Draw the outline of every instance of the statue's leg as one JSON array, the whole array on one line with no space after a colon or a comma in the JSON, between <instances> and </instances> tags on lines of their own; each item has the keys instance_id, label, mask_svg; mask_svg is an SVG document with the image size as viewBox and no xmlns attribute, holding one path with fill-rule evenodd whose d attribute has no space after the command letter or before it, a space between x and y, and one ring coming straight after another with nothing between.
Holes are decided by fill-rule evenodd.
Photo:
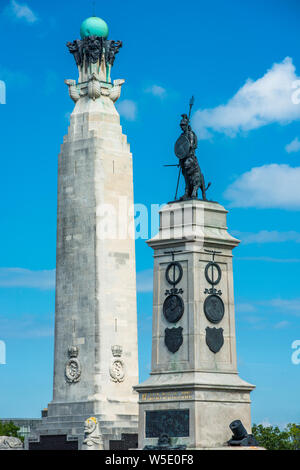
<instances>
[{"instance_id":1,"label":"statue's leg","mask_svg":"<svg viewBox=\"0 0 300 470\"><path fill-rule=\"evenodd\" d=\"M182 171L185 181L185 194L179 199L181 200L185 200L189 198L189 178L187 174L185 169L183 167Z\"/></svg>"},{"instance_id":2,"label":"statue's leg","mask_svg":"<svg viewBox=\"0 0 300 470\"><path fill-rule=\"evenodd\" d=\"M202 199L205 200L206 200L206 195L205 182L203 174L201 172L201 183Z\"/></svg>"},{"instance_id":3,"label":"statue's leg","mask_svg":"<svg viewBox=\"0 0 300 470\"><path fill-rule=\"evenodd\" d=\"M199 189L197 185L194 185L192 188L191 198L196 199L197 199L198 192L198 188Z\"/></svg>"}]
</instances>

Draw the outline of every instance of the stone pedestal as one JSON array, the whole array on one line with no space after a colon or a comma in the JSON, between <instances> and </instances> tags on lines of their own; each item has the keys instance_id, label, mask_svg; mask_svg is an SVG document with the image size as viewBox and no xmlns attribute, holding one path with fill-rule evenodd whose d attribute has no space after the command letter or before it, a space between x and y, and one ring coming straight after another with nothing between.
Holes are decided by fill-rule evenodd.
<instances>
[{"instance_id":1,"label":"stone pedestal","mask_svg":"<svg viewBox=\"0 0 300 470\"><path fill-rule=\"evenodd\" d=\"M153 331L152 350L152 368L150 378L134 388L139 392L139 448L156 444L160 434L166 433L171 437L172 445L186 445L190 449L213 448L222 447L231 438L230 423L239 418L247 430L251 433L250 393L255 387L241 379L237 373L232 260L232 250L240 243L227 232L226 218L227 212L219 203L193 200L168 204L160 211L160 229L158 235L147 242L154 251Z\"/></svg>"}]
</instances>

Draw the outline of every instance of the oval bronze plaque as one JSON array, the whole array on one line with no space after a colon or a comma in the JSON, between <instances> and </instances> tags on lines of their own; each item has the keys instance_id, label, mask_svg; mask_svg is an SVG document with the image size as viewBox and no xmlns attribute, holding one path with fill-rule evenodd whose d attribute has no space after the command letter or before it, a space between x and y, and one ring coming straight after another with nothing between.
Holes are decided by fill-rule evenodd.
<instances>
[{"instance_id":1,"label":"oval bronze plaque","mask_svg":"<svg viewBox=\"0 0 300 470\"><path fill-rule=\"evenodd\" d=\"M225 308L224 309L224 304L222 300L219 296L215 295L211 295L206 298L206 299L204 303L204 312L207 319L212 323L218 323L223 319Z\"/></svg>"},{"instance_id":2,"label":"oval bronze plaque","mask_svg":"<svg viewBox=\"0 0 300 470\"><path fill-rule=\"evenodd\" d=\"M167 297L164 302L163 307L163 313L167 321L171 323L175 323L179 321L181 318L184 312L184 303L181 297L177 295L173 294Z\"/></svg>"}]
</instances>

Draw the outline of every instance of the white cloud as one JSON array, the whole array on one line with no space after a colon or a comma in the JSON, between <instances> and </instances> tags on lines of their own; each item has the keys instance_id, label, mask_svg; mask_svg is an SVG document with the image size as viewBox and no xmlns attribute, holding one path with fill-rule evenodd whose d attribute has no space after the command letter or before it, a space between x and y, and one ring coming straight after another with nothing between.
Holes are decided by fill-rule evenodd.
<instances>
[{"instance_id":1,"label":"white cloud","mask_svg":"<svg viewBox=\"0 0 300 470\"><path fill-rule=\"evenodd\" d=\"M256 309L254 305L250 303L237 303L236 305L236 309L237 313L246 313L255 311Z\"/></svg>"},{"instance_id":2,"label":"white cloud","mask_svg":"<svg viewBox=\"0 0 300 470\"><path fill-rule=\"evenodd\" d=\"M121 116L130 121L134 121L136 119L137 111L137 106L135 102L131 100L123 100L118 103L117 106L118 111Z\"/></svg>"},{"instance_id":3,"label":"white cloud","mask_svg":"<svg viewBox=\"0 0 300 470\"><path fill-rule=\"evenodd\" d=\"M5 340L9 338L28 339L51 337L54 335L54 314L38 315L28 315L22 314L17 317L11 318L0 315L0 327L1 337Z\"/></svg>"},{"instance_id":4,"label":"white cloud","mask_svg":"<svg viewBox=\"0 0 300 470\"><path fill-rule=\"evenodd\" d=\"M263 318L256 316L247 316L243 318L243 320L250 324L259 328L259 329L264 327L264 325L262 323Z\"/></svg>"},{"instance_id":5,"label":"white cloud","mask_svg":"<svg viewBox=\"0 0 300 470\"><path fill-rule=\"evenodd\" d=\"M14 288L18 287L29 288L35 288L45 290L50 290L55 288L55 270L32 271L27 269L19 268L0 268L0 288Z\"/></svg>"},{"instance_id":6,"label":"white cloud","mask_svg":"<svg viewBox=\"0 0 300 470\"><path fill-rule=\"evenodd\" d=\"M300 149L300 142L297 136L295 139L290 142L290 143L285 146L285 149L287 153L298 152Z\"/></svg>"},{"instance_id":7,"label":"white cloud","mask_svg":"<svg viewBox=\"0 0 300 470\"><path fill-rule=\"evenodd\" d=\"M140 292L151 292L153 289L153 271L152 269L148 269L137 273L137 291Z\"/></svg>"},{"instance_id":8,"label":"white cloud","mask_svg":"<svg viewBox=\"0 0 300 470\"><path fill-rule=\"evenodd\" d=\"M288 327L289 325L290 327L290 322L286 321L283 321L279 322L274 325L274 329L283 329Z\"/></svg>"},{"instance_id":9,"label":"white cloud","mask_svg":"<svg viewBox=\"0 0 300 470\"><path fill-rule=\"evenodd\" d=\"M162 98L163 97L166 95L166 89L158 85L156 85L154 84L146 89L145 92L148 93L152 94L154 96Z\"/></svg>"},{"instance_id":10,"label":"white cloud","mask_svg":"<svg viewBox=\"0 0 300 470\"><path fill-rule=\"evenodd\" d=\"M270 427L274 425L270 422L269 418L264 418L261 422L257 423L260 424L265 427Z\"/></svg>"},{"instance_id":11,"label":"white cloud","mask_svg":"<svg viewBox=\"0 0 300 470\"><path fill-rule=\"evenodd\" d=\"M15 19L19 20L23 20L28 23L32 24L38 21L38 17L37 16L27 4L23 4L19 3L15 0L11 0L7 8L6 7L6 12L7 14Z\"/></svg>"},{"instance_id":12,"label":"white cloud","mask_svg":"<svg viewBox=\"0 0 300 470\"><path fill-rule=\"evenodd\" d=\"M19 88L26 86L30 83L30 80L29 76L22 72L15 70L11 70L5 67L1 66L0 67L0 79L4 81L7 85L13 85Z\"/></svg>"},{"instance_id":13,"label":"white cloud","mask_svg":"<svg viewBox=\"0 0 300 470\"><path fill-rule=\"evenodd\" d=\"M291 58L287 57L280 63L276 63L260 78L255 81L248 79L246 82L226 104L220 105L214 108L199 110L194 114L193 120L193 124L200 138L205 139L210 138L213 132L217 132L226 134L234 138L239 132L252 130L273 123L286 124L291 121L300 119L300 105L295 103L293 96L297 91L295 91L295 82L300 79L296 74L294 65Z\"/></svg>"},{"instance_id":14,"label":"white cloud","mask_svg":"<svg viewBox=\"0 0 300 470\"><path fill-rule=\"evenodd\" d=\"M279 243L292 241L300 244L300 233L295 231L286 231L286 232L262 230L262 231L255 233L234 231L233 235L237 237L241 240L243 244L262 243Z\"/></svg>"},{"instance_id":15,"label":"white cloud","mask_svg":"<svg viewBox=\"0 0 300 470\"><path fill-rule=\"evenodd\" d=\"M232 207L246 207L269 208L276 208L292 210L296 210L300 209L300 167L291 167L286 164L270 164L254 168L238 177L227 189L223 196L230 201Z\"/></svg>"},{"instance_id":16,"label":"white cloud","mask_svg":"<svg viewBox=\"0 0 300 470\"><path fill-rule=\"evenodd\" d=\"M276 263L300 263L300 258L283 258L263 257L237 257L234 259L244 261L258 261Z\"/></svg>"},{"instance_id":17,"label":"white cloud","mask_svg":"<svg viewBox=\"0 0 300 470\"><path fill-rule=\"evenodd\" d=\"M294 314L298 316L300 316L300 300L299 298L293 299L284 299L276 298L278 299L274 299L264 302L262 302L263 305L267 305L275 308L286 313L286 312Z\"/></svg>"}]
</instances>

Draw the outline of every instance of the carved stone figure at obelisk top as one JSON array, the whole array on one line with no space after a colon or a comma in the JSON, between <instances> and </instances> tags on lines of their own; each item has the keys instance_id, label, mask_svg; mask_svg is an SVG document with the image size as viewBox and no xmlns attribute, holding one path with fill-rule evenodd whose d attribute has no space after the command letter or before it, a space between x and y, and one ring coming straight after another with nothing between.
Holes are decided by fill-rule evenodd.
<instances>
[{"instance_id":1,"label":"carved stone figure at obelisk top","mask_svg":"<svg viewBox=\"0 0 300 470\"><path fill-rule=\"evenodd\" d=\"M80 32L81 36L81 40L76 40L67 43L67 47L74 58L79 70L79 80L77 85L75 80L64 80L69 88L70 97L76 102L81 98L87 96L95 101L98 98L102 95L107 96L114 102L120 97L121 87L125 80L115 80L111 88L111 69L115 61L115 57L122 45L121 41L108 40L108 26L102 19L95 17L90 17L82 23Z\"/></svg>"},{"instance_id":2,"label":"carved stone figure at obelisk top","mask_svg":"<svg viewBox=\"0 0 300 470\"><path fill-rule=\"evenodd\" d=\"M182 133L175 143L175 154L179 160L179 166L185 180L185 193L179 200L196 199L198 198L198 190L200 189L202 193L202 199L206 201L206 192L211 184L210 182L206 187L203 173L202 173L195 153L198 145L198 139L190 124L191 111L194 103L194 97L192 97L190 101L190 106L189 115L185 114L180 115L182 118L180 124L182 131ZM178 183L177 185L175 200L177 199ZM178 182L179 184L179 177Z\"/></svg>"}]
</instances>

